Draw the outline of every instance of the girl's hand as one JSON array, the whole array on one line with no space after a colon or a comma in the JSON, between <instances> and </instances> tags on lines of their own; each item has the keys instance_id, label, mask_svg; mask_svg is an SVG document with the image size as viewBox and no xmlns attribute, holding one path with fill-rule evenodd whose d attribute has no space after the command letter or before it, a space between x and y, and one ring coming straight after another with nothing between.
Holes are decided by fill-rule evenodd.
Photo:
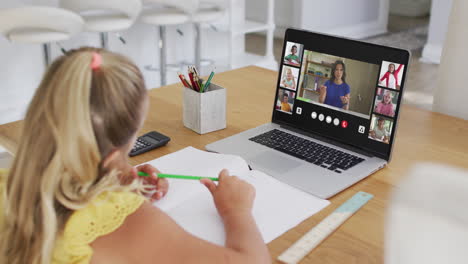
<instances>
[{"instance_id":1,"label":"girl's hand","mask_svg":"<svg viewBox=\"0 0 468 264\"><path fill-rule=\"evenodd\" d=\"M209 179L201 179L200 182L206 186L212 195L218 212L221 217L224 218L234 213L251 213L255 196L255 190L253 186L235 176L229 176L228 170L224 169L219 173L219 182L217 185Z\"/></svg>"},{"instance_id":2,"label":"girl's hand","mask_svg":"<svg viewBox=\"0 0 468 264\"><path fill-rule=\"evenodd\" d=\"M167 179L163 178L158 178L157 175L160 171L154 167L149 164L144 164L133 168L133 173L135 178L143 179L145 184L153 186L149 191L155 191L150 198L152 202L160 199L164 197L168 191L169 183ZM149 177L142 177L137 175L138 171L144 172L150 175Z\"/></svg>"},{"instance_id":3,"label":"girl's hand","mask_svg":"<svg viewBox=\"0 0 468 264\"><path fill-rule=\"evenodd\" d=\"M327 91L327 87L323 85L319 87L321 88L319 90L320 94L325 94Z\"/></svg>"},{"instance_id":4,"label":"girl's hand","mask_svg":"<svg viewBox=\"0 0 468 264\"><path fill-rule=\"evenodd\" d=\"M351 96L340 96L340 98L343 104L345 105L349 103L350 97Z\"/></svg>"}]
</instances>

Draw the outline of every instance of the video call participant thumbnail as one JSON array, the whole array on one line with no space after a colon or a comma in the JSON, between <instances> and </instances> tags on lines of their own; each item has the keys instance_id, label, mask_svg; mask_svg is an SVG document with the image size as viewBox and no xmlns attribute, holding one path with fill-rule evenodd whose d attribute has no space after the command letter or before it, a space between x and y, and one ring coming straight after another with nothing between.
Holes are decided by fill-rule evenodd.
<instances>
[{"instance_id":1,"label":"video call participant thumbnail","mask_svg":"<svg viewBox=\"0 0 468 264\"><path fill-rule=\"evenodd\" d=\"M392 127L393 125L393 121L379 116L373 115L371 125L371 127L369 131L369 138L378 141L388 144L390 139Z\"/></svg>"},{"instance_id":2,"label":"video call participant thumbnail","mask_svg":"<svg viewBox=\"0 0 468 264\"><path fill-rule=\"evenodd\" d=\"M392 62L383 61L382 64L379 82L379 85L389 88L399 90L400 88L401 80L402 76L401 71L403 68L403 64L391 63Z\"/></svg>"},{"instance_id":3,"label":"video call participant thumbnail","mask_svg":"<svg viewBox=\"0 0 468 264\"><path fill-rule=\"evenodd\" d=\"M287 54L284 58L284 63L287 64L294 66L300 66L301 62L301 58L300 57L303 44L298 44L291 42L287 42L286 47L286 54Z\"/></svg>"},{"instance_id":4,"label":"video call participant thumbnail","mask_svg":"<svg viewBox=\"0 0 468 264\"><path fill-rule=\"evenodd\" d=\"M345 110L349 110L349 105L351 89L349 85L346 82L346 70L344 62L338 59L332 66L330 80L328 80L320 87L320 91L319 102L322 103L344 109Z\"/></svg>"},{"instance_id":5,"label":"video call participant thumbnail","mask_svg":"<svg viewBox=\"0 0 468 264\"><path fill-rule=\"evenodd\" d=\"M280 86L284 88L287 88L292 90L296 90L297 86L298 75L299 73L299 69L290 67L288 66L283 66L282 75L282 79L280 83Z\"/></svg>"},{"instance_id":6,"label":"video call participant thumbnail","mask_svg":"<svg viewBox=\"0 0 468 264\"><path fill-rule=\"evenodd\" d=\"M287 113L292 113L293 104L294 100L295 93L294 92L290 92L282 89L279 89L278 97L276 107L276 109Z\"/></svg>"},{"instance_id":7,"label":"video call participant thumbnail","mask_svg":"<svg viewBox=\"0 0 468 264\"><path fill-rule=\"evenodd\" d=\"M378 88L378 93L376 97L375 103L374 112L377 113L391 117L394 117L395 114L396 104L398 100L398 94L399 93L388 90L380 88Z\"/></svg>"}]
</instances>

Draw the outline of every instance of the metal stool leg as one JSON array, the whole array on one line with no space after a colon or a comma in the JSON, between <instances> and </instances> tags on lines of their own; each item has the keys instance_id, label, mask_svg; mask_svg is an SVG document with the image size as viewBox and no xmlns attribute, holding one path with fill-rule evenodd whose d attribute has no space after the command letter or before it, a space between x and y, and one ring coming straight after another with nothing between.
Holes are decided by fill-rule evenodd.
<instances>
[{"instance_id":1,"label":"metal stool leg","mask_svg":"<svg viewBox=\"0 0 468 264\"><path fill-rule=\"evenodd\" d=\"M161 25L157 27L159 37L158 46L160 55L159 58L159 66L149 65L146 65L144 68L149 71L160 71L160 82L161 86L167 85L167 75L168 71L181 71L181 64L167 64L167 29L165 25ZM156 61L156 65L158 64Z\"/></svg>"},{"instance_id":2,"label":"metal stool leg","mask_svg":"<svg viewBox=\"0 0 468 264\"><path fill-rule=\"evenodd\" d=\"M101 47L104 49L108 49L108 43L109 41L108 36L108 32L101 32L100 35Z\"/></svg>"},{"instance_id":3,"label":"metal stool leg","mask_svg":"<svg viewBox=\"0 0 468 264\"><path fill-rule=\"evenodd\" d=\"M51 47L50 43L47 43L43 44L44 60L45 66L47 69L51 62Z\"/></svg>"},{"instance_id":4,"label":"metal stool leg","mask_svg":"<svg viewBox=\"0 0 468 264\"><path fill-rule=\"evenodd\" d=\"M198 70L201 71L201 27L200 23L194 23L195 35L195 65Z\"/></svg>"},{"instance_id":5,"label":"metal stool leg","mask_svg":"<svg viewBox=\"0 0 468 264\"><path fill-rule=\"evenodd\" d=\"M167 48L166 45L166 27L164 26L159 26L159 33L160 37L159 41L160 57L160 80L161 86L165 86L167 83L166 77L167 71L167 67L166 62L167 64L166 57Z\"/></svg>"},{"instance_id":6,"label":"metal stool leg","mask_svg":"<svg viewBox=\"0 0 468 264\"><path fill-rule=\"evenodd\" d=\"M184 65L195 65L197 69L201 71L201 67L204 66L209 66L214 64L215 63L213 60L209 59L202 59L201 54L201 24L199 23L194 23L195 44L195 49L194 62L186 61L182 61L181 64Z\"/></svg>"}]
</instances>

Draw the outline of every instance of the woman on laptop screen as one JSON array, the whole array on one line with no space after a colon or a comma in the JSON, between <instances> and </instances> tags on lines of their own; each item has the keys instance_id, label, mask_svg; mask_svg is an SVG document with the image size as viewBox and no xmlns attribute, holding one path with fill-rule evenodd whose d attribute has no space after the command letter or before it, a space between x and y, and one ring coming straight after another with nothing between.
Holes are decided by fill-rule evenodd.
<instances>
[{"instance_id":1,"label":"woman on laptop screen","mask_svg":"<svg viewBox=\"0 0 468 264\"><path fill-rule=\"evenodd\" d=\"M350 90L350 86L346 82L346 73L344 61L338 60L332 65L332 74L330 80L328 80L320 87L320 91L319 102L332 106L344 109L345 110L349 110Z\"/></svg>"}]
</instances>

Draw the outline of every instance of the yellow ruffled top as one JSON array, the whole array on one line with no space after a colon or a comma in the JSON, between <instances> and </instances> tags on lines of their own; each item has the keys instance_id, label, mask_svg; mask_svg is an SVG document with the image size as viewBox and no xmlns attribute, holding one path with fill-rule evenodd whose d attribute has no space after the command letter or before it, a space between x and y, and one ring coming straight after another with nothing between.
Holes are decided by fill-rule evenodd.
<instances>
[{"instance_id":1,"label":"yellow ruffled top","mask_svg":"<svg viewBox=\"0 0 468 264\"><path fill-rule=\"evenodd\" d=\"M130 192L104 192L91 201L85 208L73 212L66 224L62 235L57 239L53 255L53 264L71 263L72 264L84 264L90 262L93 252L90 244L97 238L113 232L123 224L127 216L136 211L142 204L145 200L145 198L137 194ZM0 170L0 191L4 190L1 179L4 178L2 174L6 174L6 170ZM0 226L3 221L3 216L0 215ZM0 214L4 211L2 210L0 202Z\"/></svg>"}]
</instances>

